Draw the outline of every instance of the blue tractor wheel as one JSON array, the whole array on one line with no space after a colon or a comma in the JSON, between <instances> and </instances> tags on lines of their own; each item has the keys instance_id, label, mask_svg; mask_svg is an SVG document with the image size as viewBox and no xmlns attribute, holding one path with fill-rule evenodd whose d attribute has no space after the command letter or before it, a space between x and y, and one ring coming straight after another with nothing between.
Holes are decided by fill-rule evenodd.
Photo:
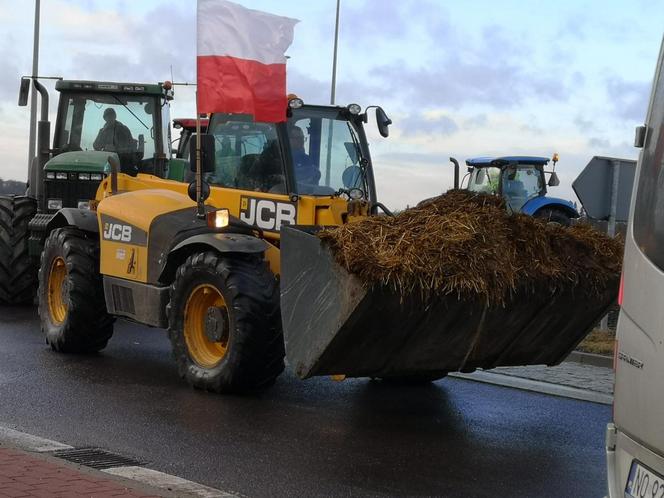
<instances>
[{"instance_id":1,"label":"blue tractor wheel","mask_svg":"<svg viewBox=\"0 0 664 498\"><path fill-rule=\"evenodd\" d=\"M563 226L567 227L571 225L571 219L569 215L563 211L559 209L549 208L544 208L537 211L534 215L534 217L539 218L552 223L557 223Z\"/></svg>"}]
</instances>

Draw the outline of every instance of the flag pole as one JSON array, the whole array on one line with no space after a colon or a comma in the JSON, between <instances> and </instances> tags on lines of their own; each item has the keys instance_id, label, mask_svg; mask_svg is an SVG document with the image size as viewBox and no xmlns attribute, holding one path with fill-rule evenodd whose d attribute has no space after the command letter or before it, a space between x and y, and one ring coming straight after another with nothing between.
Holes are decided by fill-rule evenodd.
<instances>
[{"instance_id":1,"label":"flag pole","mask_svg":"<svg viewBox=\"0 0 664 498\"><path fill-rule=\"evenodd\" d=\"M340 6L340 0L337 0L336 11L335 33L334 38L333 61L332 75L330 104L335 105L336 81L337 62L338 40L339 28Z\"/></svg>"},{"instance_id":2,"label":"flag pole","mask_svg":"<svg viewBox=\"0 0 664 498\"><path fill-rule=\"evenodd\" d=\"M32 167L32 162L35 155L37 108L37 92L33 90L31 92L30 114L29 135L28 170L29 172ZM39 48L40 16L40 0L35 0L35 7L34 32L32 71L32 77L36 78L38 74ZM36 186L30 185L31 190ZM27 181L30 182L30 177Z\"/></svg>"}]
</instances>

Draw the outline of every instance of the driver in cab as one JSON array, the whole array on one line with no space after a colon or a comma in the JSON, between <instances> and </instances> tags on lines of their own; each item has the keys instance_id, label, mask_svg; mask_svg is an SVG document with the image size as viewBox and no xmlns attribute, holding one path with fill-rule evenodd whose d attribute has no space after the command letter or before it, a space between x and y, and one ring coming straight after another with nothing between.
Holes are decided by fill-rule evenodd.
<instances>
[{"instance_id":1,"label":"driver in cab","mask_svg":"<svg viewBox=\"0 0 664 498\"><path fill-rule=\"evenodd\" d=\"M114 109L109 107L104 111L103 116L105 124L99 131L97 136L93 144L93 148L98 151L103 151L123 153L132 152L134 141L129 128L116 119L116 113Z\"/></svg>"},{"instance_id":2,"label":"driver in cab","mask_svg":"<svg viewBox=\"0 0 664 498\"><path fill-rule=\"evenodd\" d=\"M304 148L305 140L304 131L298 126L294 125L289 128L289 137L291 148L292 159L297 183L301 183L314 185L318 185L321 175L319 168L314 163L310 156L306 153Z\"/></svg>"}]
</instances>

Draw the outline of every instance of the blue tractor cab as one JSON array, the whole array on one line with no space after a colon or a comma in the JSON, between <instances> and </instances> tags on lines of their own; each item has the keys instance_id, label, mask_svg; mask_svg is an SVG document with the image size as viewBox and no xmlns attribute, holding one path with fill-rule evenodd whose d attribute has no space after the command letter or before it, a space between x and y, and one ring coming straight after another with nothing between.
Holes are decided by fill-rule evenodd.
<instances>
[{"instance_id":1,"label":"blue tractor cab","mask_svg":"<svg viewBox=\"0 0 664 498\"><path fill-rule=\"evenodd\" d=\"M553 158L530 156L481 157L471 158L466 161L468 168L468 182L465 188L470 191L486 193L503 196L508 209L512 212L518 212L528 215L542 218L568 226L571 224L571 219L580 216L571 201L547 196L547 187L554 187L559 185L559 180L555 170L555 165L558 160L558 155L554 154ZM455 166L455 188L459 188L458 175L458 162L450 158ZM554 166L550 172L544 170L551 160ZM549 175L548 182L545 175Z\"/></svg>"}]
</instances>

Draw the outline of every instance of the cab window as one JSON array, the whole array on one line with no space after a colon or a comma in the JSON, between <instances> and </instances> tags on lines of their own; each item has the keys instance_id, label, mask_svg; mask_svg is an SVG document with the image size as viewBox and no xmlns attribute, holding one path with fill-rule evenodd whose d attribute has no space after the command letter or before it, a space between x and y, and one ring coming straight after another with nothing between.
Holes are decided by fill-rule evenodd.
<instances>
[{"instance_id":1,"label":"cab window","mask_svg":"<svg viewBox=\"0 0 664 498\"><path fill-rule=\"evenodd\" d=\"M661 122L652 123L649 135L649 139L643 152L637 195L634 211L633 227L635 239L643 253L656 265L664 271L664 126ZM664 89L660 89L659 94L654 103L653 116L664 116Z\"/></svg>"},{"instance_id":2,"label":"cab window","mask_svg":"<svg viewBox=\"0 0 664 498\"><path fill-rule=\"evenodd\" d=\"M215 114L209 132L215 137L215 171L206 177L206 181L212 185L262 192L285 193L286 189L283 162L275 124L271 123L258 123L243 119L239 116Z\"/></svg>"}]
</instances>

